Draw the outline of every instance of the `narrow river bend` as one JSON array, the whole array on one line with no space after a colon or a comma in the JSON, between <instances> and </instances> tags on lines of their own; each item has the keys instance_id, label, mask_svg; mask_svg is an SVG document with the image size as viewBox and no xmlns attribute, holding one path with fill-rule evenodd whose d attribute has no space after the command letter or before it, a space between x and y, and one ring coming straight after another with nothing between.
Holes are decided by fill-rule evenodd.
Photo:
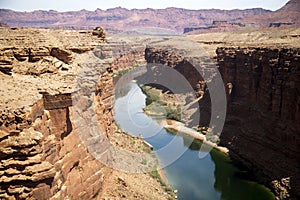
<instances>
[{"instance_id":1,"label":"narrow river bend","mask_svg":"<svg viewBox=\"0 0 300 200\"><path fill-rule=\"evenodd\" d=\"M168 163L170 156L173 152L184 151L183 155L163 169L169 183L174 189L178 189L178 199L215 200L271 200L276 199L269 189L257 183L243 179L241 175L247 173L240 170L233 165L230 158L213 149L205 158L199 158L200 146L193 144L187 146L192 138L172 134L165 130L152 119L143 113L143 109L145 106L145 96L137 84L132 82L128 86L124 86L123 97L116 97L115 106L115 117L116 121L124 131L136 136L141 134L146 141L151 144L156 152L173 141L171 146L168 146L168 151L160 151L156 153L161 164Z\"/></svg>"}]
</instances>

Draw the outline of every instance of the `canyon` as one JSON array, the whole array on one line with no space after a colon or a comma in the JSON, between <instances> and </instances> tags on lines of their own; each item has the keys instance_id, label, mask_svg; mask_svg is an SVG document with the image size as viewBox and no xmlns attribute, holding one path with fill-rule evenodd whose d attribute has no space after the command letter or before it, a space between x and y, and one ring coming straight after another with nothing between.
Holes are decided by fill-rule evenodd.
<instances>
[{"instance_id":1,"label":"canyon","mask_svg":"<svg viewBox=\"0 0 300 200\"><path fill-rule=\"evenodd\" d=\"M271 187L277 196L288 198L299 198L299 156L299 120L300 116L299 109L299 38L293 42L286 40L281 43L279 38L287 38L289 34L300 31L293 30L288 34L281 32L278 40L274 39L252 42L252 37L257 38L259 32L247 34L248 40L242 35L233 35L232 38L221 33L201 35L192 37L195 41L203 42L203 46L210 55L214 55L225 86L232 85L226 88L227 98L227 116L221 136L221 144L229 148L231 157L255 172L259 172L261 181ZM199 75L193 62L202 56L198 55L182 54L182 50L188 53L191 49L186 50L182 45L175 46L173 50L163 45L158 44L146 49L146 58L148 63L158 63L167 65L181 72L193 87L196 88L196 84L204 78ZM199 106L202 114L200 122L200 126L209 126L209 120L212 114L209 109L211 105L210 91L205 93L204 98L200 99ZM200 67L204 70L209 69L209 62ZM265 31L271 36L272 32ZM218 40L222 34L222 39ZM239 37L243 38L239 42Z\"/></svg>"},{"instance_id":2,"label":"canyon","mask_svg":"<svg viewBox=\"0 0 300 200\"><path fill-rule=\"evenodd\" d=\"M100 198L111 197L144 198L148 194L155 195L155 199L169 196L155 179L149 179L147 174L132 175L113 170L96 160L93 153L80 138L78 123L74 123L74 94L78 94L79 75L81 69L90 69L83 74L90 76L94 74L101 76L100 80L91 78L95 94L94 100L83 92L77 104L85 111L91 106L93 101L98 102L95 111L100 127L113 144L129 150L139 152L138 148L129 146L132 137L122 133L114 123L112 106L113 100L114 73L136 65L160 63L180 71L194 88L201 77L194 71L192 66L200 62L203 72L209 70L210 65L217 65L225 84L232 83L232 94L227 91L228 105L226 121L221 137L221 144L229 148L231 157L255 172L261 173L262 182L272 188L277 196L284 196L291 199L299 196L299 186L296 180L300 176L297 165L299 149L299 86L299 37L293 37L299 33L299 29L284 30L276 34L271 30L263 32L257 31L245 34L243 32L227 35L226 33L204 34L183 39L178 36L165 38L158 36L126 35L109 38L107 43L97 36L93 36L92 31L66 31L22 28L18 29L2 28L1 47L1 118L1 198L13 199L18 198L49 199L72 198ZM210 118L210 99L207 92L199 103L203 117L199 123L206 126ZM151 185L147 190L137 182L141 179ZM136 144L142 146L142 140L137 140ZM269 40L263 37L259 43L261 35L268 36ZM81 88L90 83L85 81ZM195 43L198 50L192 48ZM40 43L33 42L33 38ZM209 55L210 60L204 58Z\"/></svg>"},{"instance_id":3,"label":"canyon","mask_svg":"<svg viewBox=\"0 0 300 200\"><path fill-rule=\"evenodd\" d=\"M137 198L160 199L172 198L172 194L167 193L157 180L152 178L147 173L139 174L129 174L114 170L100 162L93 156L93 152L85 146L79 132L82 127L75 123L74 114L77 110L73 107L76 86L78 82L79 70L91 65L99 68L92 68L86 74L95 72L102 76L101 80L95 82L96 97L98 104L95 112L99 119L98 126L105 131L106 135L113 144L131 151L140 152L148 148L141 139L133 137L122 132L113 122L112 108L113 102L113 74L108 72L112 70L116 71L144 63L144 52L137 49L127 52L125 43L120 42L110 44L104 43L101 38L92 35L92 31L50 31L43 29L21 29L1 28L1 89L0 154L1 158L0 173L0 199L74 199ZM91 99L82 95L77 105L81 108L86 108L90 106ZM112 45L120 52L113 53ZM146 183L150 186L146 190L142 185ZM135 145L130 144L131 140L135 140Z\"/></svg>"},{"instance_id":4,"label":"canyon","mask_svg":"<svg viewBox=\"0 0 300 200\"><path fill-rule=\"evenodd\" d=\"M230 156L237 164L250 170L258 176L254 179L272 189L277 199L298 199L300 195L299 181L300 81L300 34L299 25L299 1L292 0L276 12L261 9L237 10L228 11L220 10L204 10L194 11L176 8L133 10L118 8L105 10L69 12L61 13L54 11L37 11L26 13L0 9L1 32L0 42L0 199L174 199L176 195L171 191L167 191L156 178L151 177L148 173L132 174L113 169L107 163L98 161L99 156L107 146L98 141L108 139L112 145L131 152L140 153L150 150L141 138L132 136L122 131L115 122L113 106L115 98L114 87L117 74L137 66L146 65L149 69L154 66L160 64L180 72L196 92L199 81L207 80L214 81L218 72L221 76L225 91L225 99L219 98L227 109L224 116L218 113L216 118L225 122L220 136L221 144L229 149ZM184 28L208 27L214 22L223 26L252 23L259 29L235 29L228 33L208 30L206 34L177 36L162 36L160 30L158 35L141 35L133 30L141 28L152 27L171 29L172 34L183 32ZM202 99L198 102L201 112L200 126L208 126L213 115L211 111L211 103L218 95L211 91L205 91ZM93 28L100 25L104 26L108 33L117 33L127 29L124 33L103 35L103 30ZM135 167L143 167L143 160L134 160ZM104 135L97 135L92 128L103 131ZM18 26L44 27L44 29L36 28L22 28ZM125 168L133 167L125 161ZM200 69L202 77L195 68ZM5 23L11 26L6 28ZM194 34L198 32L191 29ZM71 29L62 30L56 28Z\"/></svg>"}]
</instances>

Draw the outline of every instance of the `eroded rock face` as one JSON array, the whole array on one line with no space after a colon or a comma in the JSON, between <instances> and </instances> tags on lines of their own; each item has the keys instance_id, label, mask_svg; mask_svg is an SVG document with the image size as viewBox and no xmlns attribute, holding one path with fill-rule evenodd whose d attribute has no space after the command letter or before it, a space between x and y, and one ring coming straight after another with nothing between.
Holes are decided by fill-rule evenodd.
<instances>
[{"instance_id":1,"label":"eroded rock face","mask_svg":"<svg viewBox=\"0 0 300 200\"><path fill-rule=\"evenodd\" d=\"M300 87L300 81L299 77L300 71L300 49L254 48L217 48L218 61L225 84L232 83L232 92L228 97L228 115L223 134L221 136L221 141L231 149L232 156L246 164L253 169L258 169L268 176L269 180L276 180L272 186L285 188L284 195L288 196L287 192L291 187L291 192L299 196L300 192L299 187L299 149L300 113L299 106L300 99L299 95ZM281 180L288 180L288 183L283 184Z\"/></svg>"},{"instance_id":2,"label":"eroded rock face","mask_svg":"<svg viewBox=\"0 0 300 200\"><path fill-rule=\"evenodd\" d=\"M100 38L101 38L101 40L105 41L106 39L106 35L105 31L103 27L97 26L99 27L95 27L92 32L92 35L94 35Z\"/></svg>"},{"instance_id":3,"label":"eroded rock face","mask_svg":"<svg viewBox=\"0 0 300 200\"><path fill-rule=\"evenodd\" d=\"M4 29L5 37L0 39L0 59L5 66L10 66L12 75L3 74L1 69L0 75L3 82L0 89L0 160L0 199L100 199L103 191L103 183L112 171L93 157L83 144L77 132L73 117L72 96L77 71L87 59L89 64L98 66L98 75L104 73L100 85L98 96L100 105L97 110L101 117L99 122L108 135L113 135L115 128L113 124L112 105L113 86L112 71L118 71L144 62L143 57L144 51L124 54L122 58L114 60L108 55L112 55L111 48L107 48L106 44L101 44L101 40L94 37L89 33L80 37L83 33L71 32L62 32L27 29L20 32L14 32ZM93 61L88 59L96 45L100 45L99 52L106 56L101 59L96 57ZM42 41L41 47L32 47L31 39ZM59 46L56 42L62 40L67 47ZM43 41L45 32L51 41ZM9 39L15 47L6 46ZM20 44L15 38L23 38ZM27 33L36 37L26 37ZM91 67L90 72L95 72ZM81 103L86 106L86 101ZM87 97L89 102L91 98Z\"/></svg>"},{"instance_id":4,"label":"eroded rock face","mask_svg":"<svg viewBox=\"0 0 300 200\"><path fill-rule=\"evenodd\" d=\"M55 57L60 60L67 64L71 64L73 59L72 51L71 53L70 51L57 48L52 48L50 54L51 56Z\"/></svg>"},{"instance_id":5,"label":"eroded rock face","mask_svg":"<svg viewBox=\"0 0 300 200\"><path fill-rule=\"evenodd\" d=\"M53 96L52 99L48 97L36 106L29 115L15 115L2 121L4 126L1 126L0 153L1 159L0 168L1 178L0 180L1 184L0 197L6 199L25 199L29 198L38 199L60 199L68 197L73 199L76 198L90 199L94 196L101 195L102 183L106 172L103 165L92 157L81 143L72 123L72 109L69 104L70 98L70 94L68 98L61 96ZM23 120L24 126L18 126ZM17 121L9 120L16 117ZM45 106L50 110L45 110ZM6 115L2 114L2 118ZM26 122L30 119L30 123ZM38 108L37 106L43 106Z\"/></svg>"},{"instance_id":6,"label":"eroded rock face","mask_svg":"<svg viewBox=\"0 0 300 200\"><path fill-rule=\"evenodd\" d=\"M233 158L247 166L254 171L258 171L262 173L264 177L264 183L270 186L275 192L277 196L283 196L287 197L292 196L295 198L299 196L299 155L300 109L300 81L299 77L300 71L300 50L297 48L264 48L260 47L254 48L229 48L221 47L217 49L217 59L220 71L227 91L228 109L225 125L221 137L221 143L230 149L230 153ZM146 49L146 59L148 63L160 63L174 68L182 73L187 79L193 87L201 78L198 73L194 73L190 62L187 61L174 53L179 51L171 51L164 48L156 48L150 47ZM203 99L200 100L199 104L201 111L201 119L200 124L204 125L208 125L209 120L209 104L208 94L205 94ZM208 108L207 112L201 108ZM204 120L207 116L208 114L208 121Z\"/></svg>"}]
</instances>

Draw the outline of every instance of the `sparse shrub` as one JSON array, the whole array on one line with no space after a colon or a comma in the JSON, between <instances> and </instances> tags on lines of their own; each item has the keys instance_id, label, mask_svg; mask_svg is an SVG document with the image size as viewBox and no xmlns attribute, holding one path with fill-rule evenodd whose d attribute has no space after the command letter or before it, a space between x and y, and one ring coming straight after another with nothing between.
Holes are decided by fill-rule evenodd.
<instances>
[{"instance_id":1,"label":"sparse shrub","mask_svg":"<svg viewBox=\"0 0 300 200\"><path fill-rule=\"evenodd\" d=\"M169 106L167 106L166 109L167 115L167 119L172 119L178 121L182 120L181 119L181 110L179 105L175 107L176 108Z\"/></svg>"},{"instance_id":2,"label":"sparse shrub","mask_svg":"<svg viewBox=\"0 0 300 200\"><path fill-rule=\"evenodd\" d=\"M220 140L219 136L211 132L208 132L206 135L206 139L211 142L218 144L220 141Z\"/></svg>"},{"instance_id":3,"label":"sparse shrub","mask_svg":"<svg viewBox=\"0 0 300 200\"><path fill-rule=\"evenodd\" d=\"M142 86L141 88L142 92L146 95L146 104L147 106L155 102L158 102L160 98L159 99L159 95L158 92L151 91L151 89L150 88L146 86Z\"/></svg>"}]
</instances>

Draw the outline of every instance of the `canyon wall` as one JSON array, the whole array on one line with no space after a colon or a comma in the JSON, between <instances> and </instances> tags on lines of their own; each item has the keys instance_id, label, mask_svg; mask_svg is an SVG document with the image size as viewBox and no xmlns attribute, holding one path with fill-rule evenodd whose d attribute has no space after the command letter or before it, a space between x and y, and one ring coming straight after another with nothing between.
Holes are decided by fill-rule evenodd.
<instances>
[{"instance_id":1,"label":"canyon wall","mask_svg":"<svg viewBox=\"0 0 300 200\"><path fill-rule=\"evenodd\" d=\"M203 74L210 74L210 66L215 64L216 60L202 59L198 48L194 49L187 45L194 54L188 59L169 48L161 47L156 48L143 46L150 37L140 38L134 37L114 38L116 42L104 43L86 31L77 32L73 31L64 32L33 29L3 29L0 41L0 76L1 80L0 99L0 198L7 199L94 199L101 198L104 189L104 184L113 171L97 161L83 145L73 118L74 114L73 95L79 91L74 84L78 83L78 73L84 71L82 78L82 85L94 84L95 99L83 95L80 103L82 107L88 108L93 100L98 103L95 109L101 127L111 139L117 128L113 122L113 77L118 71L145 63L145 57L148 63L160 63L173 67L184 75L196 91L198 82L204 80L192 66L200 61ZM233 87L231 93L228 91L228 112L221 142L231 150L231 156L253 170L262 172L266 179L265 183L271 183L277 194L287 195L291 188L292 193L299 195L298 175L299 147L299 94L299 49L257 48L218 48L217 53L217 61L226 86L230 82ZM210 101L209 92L207 90L199 103L201 110L201 125L207 125L210 119ZM169 42L169 47L176 44L185 50L186 41L182 41L175 37L173 40L156 38L153 43ZM126 142L115 139L115 143L127 146ZM96 81L91 75L101 75ZM119 192L120 196L125 195Z\"/></svg>"},{"instance_id":2,"label":"canyon wall","mask_svg":"<svg viewBox=\"0 0 300 200\"><path fill-rule=\"evenodd\" d=\"M1 184L0 197L4 199L61 199L68 198L72 199L81 198L85 199L100 196L102 189L102 183L105 177L109 174L109 170L104 168L104 165L99 162L92 157L81 143L80 139L72 122L72 111L70 95L57 95L44 97L33 105L30 112L26 112L22 110L18 112L2 112L1 115L2 120L0 145L1 165L0 171L1 175ZM60 99L59 104L56 100Z\"/></svg>"},{"instance_id":3,"label":"canyon wall","mask_svg":"<svg viewBox=\"0 0 300 200\"><path fill-rule=\"evenodd\" d=\"M199 97L201 92L197 88L200 82L205 79L199 74L198 70L200 70L202 74L212 74L211 70L215 67L212 59L203 59L206 61L201 63L201 66L196 69L192 64L192 60L188 60L182 55L178 55L178 50L166 47L153 46L149 46L145 51L145 57L148 64L153 64L158 63L167 66L171 67L179 72L183 75L190 85L196 92L196 96ZM203 95L202 100L203 101L199 101L199 106L201 110L200 123L199 121L200 126L208 126L211 116L211 101L210 96L208 90L205 90L206 95ZM179 84L177 78L179 77L173 77L173 78L168 75L168 80L174 81L173 85ZM201 56L195 58L194 60L198 60ZM213 66L211 69L209 66ZM160 87L157 84L156 87ZM198 122L195 123L198 124ZM165 88L160 88L163 89Z\"/></svg>"},{"instance_id":4,"label":"canyon wall","mask_svg":"<svg viewBox=\"0 0 300 200\"><path fill-rule=\"evenodd\" d=\"M300 88L300 81L299 77L300 71L300 49L256 48L220 48L216 50L217 56L217 62L226 87L228 106L226 121L221 137L221 144L229 148L231 157L245 165L250 169L261 174L260 181L272 187L277 196L287 197L291 191L294 196L299 196L299 164L299 149L300 100L299 96ZM187 59L177 54L180 50L172 51L163 47L155 46L157 47L148 47L145 52L147 63L159 63L167 65L179 71L184 75L191 85L195 88L197 82L203 78L193 68L192 64L193 60L197 61L197 57ZM208 125L210 105L208 93L205 93L204 98L200 100L199 104L201 112L201 118L200 125ZM208 67L203 64L203 68Z\"/></svg>"},{"instance_id":5,"label":"canyon wall","mask_svg":"<svg viewBox=\"0 0 300 200\"><path fill-rule=\"evenodd\" d=\"M225 84L231 83L233 87L230 95L228 95L228 108L226 124L221 139L222 143L230 148L232 157L233 157L245 164L251 169L258 170L267 176L268 180L276 180L271 183L273 187L281 187L283 191L291 189L292 193L300 195L299 180L299 152L300 138L299 134L300 128L300 49L270 48L217 48L217 57L221 73Z\"/></svg>"},{"instance_id":6,"label":"canyon wall","mask_svg":"<svg viewBox=\"0 0 300 200\"><path fill-rule=\"evenodd\" d=\"M0 199L99 199L103 194L104 182L113 171L94 158L83 144L79 136L73 117L74 110L72 103L73 93L75 89L74 83L78 72L87 65L97 66L89 69L102 75L97 87L97 81L95 85L99 105L96 109L99 119L100 126L108 135L112 135L116 128L113 124L113 80L112 75L119 70L144 63L144 51L122 51L114 55L110 45L102 43L85 33L74 33L68 38L68 32L59 33L42 30L34 30L24 29L20 31L9 30L10 34L1 38L0 59L0 76L3 83L0 92L0 159ZM38 43L43 47L32 47L36 44L25 44L30 38L24 37L27 33L37 36L33 38L44 42ZM62 37L65 45L69 38L73 45L55 46L58 39ZM14 47L6 47L6 39L17 43ZM49 38L56 39L52 42L43 40L45 32ZM22 38L27 41L21 42L14 38ZM81 40L85 41L84 45L77 45ZM14 34L20 35L23 37L15 37ZM122 47L116 49L122 49L123 44L118 44ZM86 35L86 40L82 34ZM13 39L9 39L10 35Z\"/></svg>"}]
</instances>

